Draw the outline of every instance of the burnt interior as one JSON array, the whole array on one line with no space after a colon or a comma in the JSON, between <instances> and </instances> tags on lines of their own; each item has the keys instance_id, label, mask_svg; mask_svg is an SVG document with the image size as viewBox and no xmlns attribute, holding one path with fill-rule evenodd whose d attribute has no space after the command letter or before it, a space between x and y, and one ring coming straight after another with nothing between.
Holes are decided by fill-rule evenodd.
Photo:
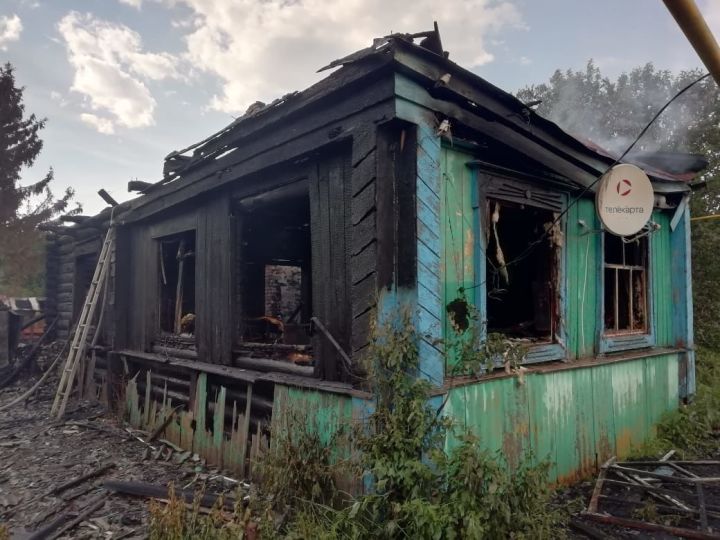
<instances>
[{"instance_id":1,"label":"burnt interior","mask_svg":"<svg viewBox=\"0 0 720 540\"><path fill-rule=\"evenodd\" d=\"M311 237L309 192L305 189L299 192L295 191L268 201L257 201L243 209L240 257L242 311L241 316L241 341L245 343L282 344L309 344L309 327L312 310L311 267Z\"/></svg>"},{"instance_id":2,"label":"burnt interior","mask_svg":"<svg viewBox=\"0 0 720 540\"><path fill-rule=\"evenodd\" d=\"M557 293L556 282L558 254L551 235L542 239L541 244L532 250L529 246L543 237L546 227L554 222L554 214L549 210L488 199L487 206L487 248L486 252L487 272L487 331L502 333L510 337L527 338L537 341L551 341L555 330L557 306Z\"/></svg>"},{"instance_id":3,"label":"burnt interior","mask_svg":"<svg viewBox=\"0 0 720 540\"><path fill-rule=\"evenodd\" d=\"M159 239L160 304L159 308L160 330L165 333L194 335L195 327L195 257L196 247L195 230L181 233Z\"/></svg>"},{"instance_id":4,"label":"burnt interior","mask_svg":"<svg viewBox=\"0 0 720 540\"><path fill-rule=\"evenodd\" d=\"M604 316L605 332L610 333L639 333L647 331L647 264L648 252L647 237L642 237L628 242L621 237L610 234L605 234L604 239Z\"/></svg>"}]
</instances>

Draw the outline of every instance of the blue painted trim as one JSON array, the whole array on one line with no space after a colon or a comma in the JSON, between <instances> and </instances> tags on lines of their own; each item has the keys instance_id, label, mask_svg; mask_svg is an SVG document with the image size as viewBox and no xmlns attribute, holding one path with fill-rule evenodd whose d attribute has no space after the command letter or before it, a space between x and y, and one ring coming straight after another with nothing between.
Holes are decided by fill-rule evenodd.
<instances>
[{"instance_id":1,"label":"blue painted trim","mask_svg":"<svg viewBox=\"0 0 720 540\"><path fill-rule=\"evenodd\" d=\"M475 241L473 248L473 259L475 270L475 275L476 285L472 292L472 300L477 309L481 319L480 322L481 326L480 339L485 340L487 332L487 315L486 280L487 273L486 266L485 254L487 247L481 224L485 222L483 207L481 201L479 181L477 170L473 169L470 176L471 182L471 204L473 212L472 218L473 222L473 237Z\"/></svg>"},{"instance_id":2,"label":"blue painted trim","mask_svg":"<svg viewBox=\"0 0 720 540\"><path fill-rule=\"evenodd\" d=\"M565 346L559 343L554 343L550 344L536 345L530 347L528 352L525 357L523 364L533 364L545 362L561 360L566 361L567 357L567 352Z\"/></svg>"},{"instance_id":3,"label":"blue painted trim","mask_svg":"<svg viewBox=\"0 0 720 540\"><path fill-rule=\"evenodd\" d=\"M598 326L599 340L598 346L599 352L603 354L652 347L656 345L656 334L654 310L654 300L653 296L654 284L653 251L654 247L653 234L648 235L647 240L648 250L646 295L647 301L648 333L632 333L609 336L605 334L604 300L605 296L604 263L604 253L605 235L610 233L604 232L600 235L599 250L599 264L598 311L599 322Z\"/></svg>"},{"instance_id":4,"label":"blue painted trim","mask_svg":"<svg viewBox=\"0 0 720 540\"><path fill-rule=\"evenodd\" d=\"M444 355L436 345L442 338L442 322L441 241L440 233L442 229L439 209L441 188L441 146L439 138L435 133L435 126L426 121L417 124L417 147L416 202L417 238L416 242L417 258L417 272L415 324L421 336L418 346L419 350L420 377L428 379L432 384L442 385L444 380Z\"/></svg>"},{"instance_id":5,"label":"blue painted trim","mask_svg":"<svg viewBox=\"0 0 720 540\"><path fill-rule=\"evenodd\" d=\"M689 195L684 195L681 199L674 213L670 223L670 230L674 232L683 217L689 203Z\"/></svg>"},{"instance_id":6,"label":"blue painted trim","mask_svg":"<svg viewBox=\"0 0 720 540\"><path fill-rule=\"evenodd\" d=\"M692 396L696 393L695 364L694 339L693 328L693 307L691 269L691 234L690 211L687 204L680 215L677 210L673 220L677 219L675 230L670 235L671 265L671 283L673 291L674 308L672 314L673 336L676 346L685 347L689 350L685 355L685 378L680 380L679 389L680 397L684 399Z\"/></svg>"}]
</instances>

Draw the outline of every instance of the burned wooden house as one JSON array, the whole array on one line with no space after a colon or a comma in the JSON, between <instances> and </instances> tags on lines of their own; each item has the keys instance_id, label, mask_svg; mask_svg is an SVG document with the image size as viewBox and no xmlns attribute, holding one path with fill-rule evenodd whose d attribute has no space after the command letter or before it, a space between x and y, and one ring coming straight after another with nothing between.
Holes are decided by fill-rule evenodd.
<instances>
[{"instance_id":1,"label":"burned wooden house","mask_svg":"<svg viewBox=\"0 0 720 540\"><path fill-rule=\"evenodd\" d=\"M595 209L593 185L615 158L574 138L507 93L450 61L436 31L417 35L398 34L375 40L372 46L328 65L335 71L312 87L250 110L225 129L165 158L163 178L155 184L131 182L139 197L66 227L56 227L48 245L48 311L58 313L60 338L68 335L82 307L105 231L112 224L116 235L103 311L102 338L96 341L88 372L105 398L121 398L133 423L153 429L178 404L182 410L166 428L166 437L230 469L243 470L249 452L259 452L267 441L264 425L288 410L305 411L325 432L364 413L373 396L354 379L376 323L401 307L409 308L418 331L421 371L440 395L448 395L445 411L479 434L484 445L513 457L527 447L554 462L553 476L562 480L588 471L612 454L622 455L649 435L660 416L694 393L688 197L690 180L702 169L702 160L677 155L637 154L625 159L641 166L651 178L655 199L650 228L631 242L603 231ZM443 354L441 341L457 330L458 318L452 307L460 296L478 310L479 340L492 332L525 344L523 385L505 371L457 376L452 355Z\"/></svg>"}]
</instances>

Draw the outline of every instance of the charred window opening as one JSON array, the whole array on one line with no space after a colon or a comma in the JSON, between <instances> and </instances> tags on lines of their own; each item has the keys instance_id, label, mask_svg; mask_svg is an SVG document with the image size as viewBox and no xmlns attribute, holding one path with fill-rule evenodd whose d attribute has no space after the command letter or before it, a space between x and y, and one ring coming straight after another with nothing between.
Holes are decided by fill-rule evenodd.
<instances>
[{"instance_id":1,"label":"charred window opening","mask_svg":"<svg viewBox=\"0 0 720 540\"><path fill-rule=\"evenodd\" d=\"M161 331L174 334L194 335L195 331L195 254L196 246L195 231L189 231L159 239L159 260L160 298L159 314Z\"/></svg>"},{"instance_id":2,"label":"charred window opening","mask_svg":"<svg viewBox=\"0 0 720 540\"><path fill-rule=\"evenodd\" d=\"M309 325L312 311L311 278L311 243L309 191L305 188L299 191L277 194L272 198L262 198L244 206L241 237L240 296L242 305L241 324L241 341L245 343L304 345L309 343Z\"/></svg>"},{"instance_id":3,"label":"charred window opening","mask_svg":"<svg viewBox=\"0 0 720 540\"><path fill-rule=\"evenodd\" d=\"M558 265L562 234L559 224L554 224L557 215L550 210L506 202L487 199L486 251L487 271L487 330L515 338L523 338L535 342L552 342L557 330L558 320ZM541 238L541 244L531 248Z\"/></svg>"},{"instance_id":4,"label":"charred window opening","mask_svg":"<svg viewBox=\"0 0 720 540\"><path fill-rule=\"evenodd\" d=\"M75 267L73 287L73 322L77 321L82 311L91 283L97 263L98 254L88 254L76 257L75 262Z\"/></svg>"},{"instance_id":5,"label":"charred window opening","mask_svg":"<svg viewBox=\"0 0 720 540\"><path fill-rule=\"evenodd\" d=\"M604 234L604 326L606 334L647 333L648 329L647 291L648 239L644 237L627 242L621 237L609 234Z\"/></svg>"}]
</instances>

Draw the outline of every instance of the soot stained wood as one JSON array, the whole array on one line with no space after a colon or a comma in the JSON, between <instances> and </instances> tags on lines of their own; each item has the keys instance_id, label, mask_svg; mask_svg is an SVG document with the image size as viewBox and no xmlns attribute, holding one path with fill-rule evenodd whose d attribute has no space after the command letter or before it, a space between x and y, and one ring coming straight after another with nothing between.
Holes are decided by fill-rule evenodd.
<instances>
[{"instance_id":1,"label":"soot stained wood","mask_svg":"<svg viewBox=\"0 0 720 540\"><path fill-rule=\"evenodd\" d=\"M269 108L252 117L241 119L237 122L233 133L205 145L201 150L205 154L240 143L249 137L255 138L260 133L272 128L273 125L281 122L285 125L290 120L298 118L304 119L313 109L326 109L329 96L338 91L345 94L351 86L357 89L355 85L360 85L370 82L376 82L381 74L376 71L388 65L390 58L378 57L368 58L368 62L346 66L320 81L289 100L286 104L275 109Z\"/></svg>"},{"instance_id":2,"label":"soot stained wood","mask_svg":"<svg viewBox=\"0 0 720 540\"><path fill-rule=\"evenodd\" d=\"M350 221L348 163L351 155L347 146L338 146L333 154L321 157L315 174L310 178L310 192L314 313L345 350L349 350L350 339L349 282L349 251L347 245L347 231ZM329 380L347 380L348 374L343 371L337 353L329 342L321 334L315 334L313 347L316 352L316 376Z\"/></svg>"},{"instance_id":3,"label":"soot stained wood","mask_svg":"<svg viewBox=\"0 0 720 540\"><path fill-rule=\"evenodd\" d=\"M394 285L400 287L414 287L416 274L416 219L415 198L417 142L417 134L415 126L400 121L385 125L379 132L378 144L378 286L390 289Z\"/></svg>"},{"instance_id":4,"label":"soot stained wood","mask_svg":"<svg viewBox=\"0 0 720 540\"><path fill-rule=\"evenodd\" d=\"M231 153L216 160L210 160L198 166L197 170L185 173L181 180L165 185L150 196L140 200L128 219L138 220L204 192L276 164L299 157L324 145L333 139L354 137L366 124L388 118L394 114L393 81L391 76L381 77L368 86L345 88L341 97L310 115L301 117L282 125L282 129L266 129L262 134L246 135L236 141L237 149Z\"/></svg>"},{"instance_id":5,"label":"soot stained wood","mask_svg":"<svg viewBox=\"0 0 720 540\"><path fill-rule=\"evenodd\" d=\"M233 252L229 197L224 194L207 202L199 211L196 262L196 340L199 357L207 362L226 365L230 365L232 360L233 320L234 315L232 305L233 288L232 283Z\"/></svg>"},{"instance_id":6,"label":"soot stained wood","mask_svg":"<svg viewBox=\"0 0 720 540\"><path fill-rule=\"evenodd\" d=\"M350 260L352 331L352 349L355 365L359 364L359 355L353 354L369 343L369 332L370 322L377 304L377 219L378 177L377 162L377 134L378 128L372 123L361 129L353 136L351 167L350 171L352 191L352 226L349 244L352 248Z\"/></svg>"},{"instance_id":7,"label":"soot stained wood","mask_svg":"<svg viewBox=\"0 0 720 540\"><path fill-rule=\"evenodd\" d=\"M128 346L128 318L132 285L131 281L132 269L131 234L127 227L119 227L116 232L115 250L116 254L115 261L114 300L109 320L114 322L114 336L112 343L112 348L123 348Z\"/></svg>"}]
</instances>

